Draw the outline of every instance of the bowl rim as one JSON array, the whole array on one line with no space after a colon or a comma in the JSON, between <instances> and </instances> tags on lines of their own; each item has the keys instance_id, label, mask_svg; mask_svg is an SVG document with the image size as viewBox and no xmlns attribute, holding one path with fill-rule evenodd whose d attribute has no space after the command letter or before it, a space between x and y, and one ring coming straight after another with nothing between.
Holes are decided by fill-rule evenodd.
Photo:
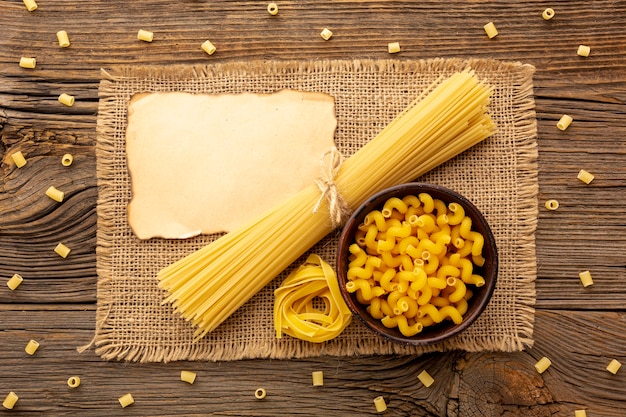
<instances>
[{"instance_id":1,"label":"bowl rim","mask_svg":"<svg viewBox=\"0 0 626 417\"><path fill-rule=\"evenodd\" d=\"M396 343L407 345L422 346L441 342L457 335L468 328L483 312L491 299L497 283L499 263L496 241L488 221L474 203L461 194L449 188L435 184L423 182L409 182L389 187L373 194L355 209L342 228L336 255L336 270L341 294L353 315L357 317L365 326L376 334ZM489 249L489 253L485 253L485 258L490 260L492 265L492 272L489 278L485 277L486 283L481 289L482 296L472 310L464 315L463 320L460 324L449 327L446 332L433 335L422 333L409 337L396 335L385 332L374 326L364 317L356 306L358 302L345 288L347 280L346 274L342 271L347 271L347 257L343 256L343 249L349 247L348 237L349 230L358 225L359 217L363 217L369 212L383 206L385 199L402 192L417 189L423 192L433 191L437 193L446 195L462 204L467 214L471 213L473 222L474 218L478 219L484 229L485 250ZM404 194L416 194L415 190Z\"/></svg>"}]
</instances>

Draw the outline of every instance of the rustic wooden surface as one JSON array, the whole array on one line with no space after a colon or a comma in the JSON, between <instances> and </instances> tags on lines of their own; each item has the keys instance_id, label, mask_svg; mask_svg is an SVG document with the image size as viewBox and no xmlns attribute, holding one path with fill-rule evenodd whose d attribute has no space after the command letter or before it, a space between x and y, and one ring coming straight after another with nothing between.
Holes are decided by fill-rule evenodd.
<instances>
[{"instance_id":1,"label":"rustic wooden surface","mask_svg":"<svg viewBox=\"0 0 626 417\"><path fill-rule=\"evenodd\" d=\"M268 15L265 1L191 1L39 0L39 9L28 13L21 0L0 0L0 179L0 400L11 390L21 396L12 414L103 416L119 415L356 416L376 414L371 399L383 394L389 406L385 416L573 416L576 409L587 409L587 416L624 416L626 369L613 376L604 369L613 357L626 364L626 215L623 202L626 179L626 1L435 1L333 0L279 1L279 16ZM144 365L103 361L91 351L78 355L75 347L88 343L93 335L96 297L95 244L97 195L94 151L100 69L119 64L205 63L249 59L387 58L387 42L399 41L403 50L396 58L473 57L520 61L536 65L535 87L539 150L539 224L537 232L538 281L534 348L516 354L455 352L414 357L323 358L294 361L251 360L228 363L177 363ZM51 181L67 192L66 201L59 206L42 194ZM3 283L17 271L27 279L18 290L11 293ZM28 166L17 170L9 156L19 149L28 156ZM197 382L191 386L178 381L181 368L198 372ZM65 261L51 251L59 240L74 249ZM575 118L568 131L560 132L554 125L564 112ZM415 377L426 368L437 382L426 390ZM593 273L594 286L583 289L577 272L588 269ZM33 71L18 67L20 56L35 56L39 62ZM554 365L540 376L533 364L545 354ZM325 371L325 387L311 387L311 370ZM116 399L129 391L135 396L135 405L122 410ZM24 346L33 337L43 345L32 358L24 353ZM66 29L73 45L59 49L55 32ZM589 186L575 179L581 167L597 175ZM152 44L135 40L140 27L156 33ZM211 39L219 51L210 57L198 48L205 39ZM57 97L63 92L77 96L72 108L58 104ZM560 210L549 213L541 207L548 197L560 200ZM501 34L489 41L482 28L492 20ZM70 171L61 166L60 157L68 151L76 157ZM84 382L76 391L67 387L66 378L78 374ZM591 46L591 55L585 59L575 54L579 43ZM557 16L550 22L540 18L544 7L554 7ZM254 400L253 391L263 385L269 392L265 401ZM328 43L318 36L324 26L336 33Z\"/></svg>"}]
</instances>

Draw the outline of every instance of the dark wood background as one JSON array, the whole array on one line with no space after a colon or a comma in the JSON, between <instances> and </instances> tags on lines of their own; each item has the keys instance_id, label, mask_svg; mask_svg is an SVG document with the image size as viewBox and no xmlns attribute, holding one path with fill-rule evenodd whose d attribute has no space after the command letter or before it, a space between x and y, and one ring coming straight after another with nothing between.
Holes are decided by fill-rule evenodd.
<instances>
[{"instance_id":1,"label":"dark wood background","mask_svg":"<svg viewBox=\"0 0 626 417\"><path fill-rule=\"evenodd\" d=\"M12 414L107 416L115 415L358 416L376 414L371 400L381 394L387 399L389 416L573 416L576 409L586 409L588 416L624 416L626 405L626 367L613 376L604 369L613 357L626 364L626 215L623 202L626 183L626 1L434 1L334 0L278 1L279 16L268 15L265 1L194 1L39 0L39 9L28 13L21 0L0 0L0 325L0 400L11 390L21 396ZM454 352L413 357L320 358L295 361L254 360L220 363L139 364L101 361L91 350L79 355L75 347L88 343L93 335L96 297L95 243L97 194L94 153L100 70L117 64L186 64L256 59L387 58L387 42L400 41L402 51L394 58L473 57L519 61L536 65L535 87L539 150L539 224L537 232L538 275L534 348L516 354ZM42 194L52 181L67 193L65 203L58 205ZM423 388L415 377L424 368L437 380L430 389ZM198 372L197 382L191 386L178 381L181 368ZM59 240L72 247L72 255L64 260L51 251ZM26 279L17 291L11 292L4 284L16 271ZM19 149L28 157L27 167L17 170L9 156ZM540 376L532 365L545 354L554 365ZM18 67L20 56L36 56L38 63L34 71ZM154 31L155 41L149 44L135 40L139 28ZM72 43L70 48L59 48L55 33L66 29ZM30 338L40 340L42 346L32 358L23 352ZM325 371L325 387L311 387L312 370ZM575 179L581 167L597 176L589 186ZM554 126L564 112L575 119L564 133ZM59 104L56 97L63 92L76 96L76 104L70 108ZM583 289L577 273L589 269L595 285ZM116 399L131 391L136 404L123 410ZM218 47L214 56L208 56L198 47L208 38ZM501 34L488 40L482 26L492 20ZM553 213L542 208L544 200L556 197L562 206ZM76 157L70 171L60 165L60 158L67 151ZM83 382L79 389L69 390L66 379L79 374ZM545 7L554 7L557 17L545 22L540 16ZM584 59L576 54L579 43L591 46L591 55ZM264 401L254 400L253 391L262 385L269 393ZM325 26L335 33L328 43L318 35Z\"/></svg>"}]
</instances>

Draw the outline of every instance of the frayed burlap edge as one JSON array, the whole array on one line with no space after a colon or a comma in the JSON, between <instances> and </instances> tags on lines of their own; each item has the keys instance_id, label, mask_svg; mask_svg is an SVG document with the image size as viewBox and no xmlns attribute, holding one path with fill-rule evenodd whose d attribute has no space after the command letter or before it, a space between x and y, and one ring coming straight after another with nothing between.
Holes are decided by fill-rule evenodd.
<instances>
[{"instance_id":1,"label":"frayed burlap edge","mask_svg":"<svg viewBox=\"0 0 626 417\"><path fill-rule=\"evenodd\" d=\"M511 338L494 337L490 349L500 351L517 351L533 345L535 289L533 284L536 278L535 233L537 222L537 155L536 130L532 78L534 66L490 60L435 59L426 61L369 60L279 61L251 61L242 66L241 62L221 63L210 65L181 65L162 67L124 66L102 71L102 79L99 91L100 99L97 129L98 141L96 148L98 185L99 189L97 242L98 304L94 337L89 345L81 347L79 352L95 346L97 354L106 359L148 362L186 360L203 360L210 356L213 360L227 360L264 357L275 358L299 358L326 355L330 356L381 354L411 354L460 349L471 351L485 350L485 344L461 343L453 339L434 346L415 348L385 342L381 339L377 346L365 346L358 340L345 341L342 345L313 345L303 350L302 344L297 342L283 344L279 352L272 351L272 342L268 343L266 355L259 355L258 346L252 351L240 346L209 347L210 352L198 345L162 349L144 346L119 346L114 338L115 330L106 320L114 303L107 288L111 283L110 258L114 241L107 231L112 229L115 221L106 208L110 202L105 199L107 188L116 186L101 179L107 177L107 168L115 138L114 114L122 97L118 96L117 82L131 77L151 79L168 78L176 79L209 77L213 76L228 77L254 70L270 74L278 70L282 73L294 72L349 71L374 67L382 71L418 71L422 69L456 70L469 66L479 71L484 68L501 67L514 69L517 96L515 102L521 110L514 121L516 128L517 173L520 189L525 193L519 196L517 211L525 221L517 226L520 231L519 245L522 262L518 267L516 302L518 306L514 320L518 335Z\"/></svg>"}]
</instances>

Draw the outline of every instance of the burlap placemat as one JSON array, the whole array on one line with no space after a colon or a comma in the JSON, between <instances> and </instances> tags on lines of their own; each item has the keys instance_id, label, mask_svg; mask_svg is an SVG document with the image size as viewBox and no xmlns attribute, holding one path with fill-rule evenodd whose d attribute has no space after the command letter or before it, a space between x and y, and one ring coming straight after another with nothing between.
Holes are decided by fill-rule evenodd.
<instances>
[{"instance_id":1,"label":"burlap placemat","mask_svg":"<svg viewBox=\"0 0 626 417\"><path fill-rule=\"evenodd\" d=\"M537 216L536 126L532 85L533 66L487 60L437 59L426 61L369 60L249 62L221 63L203 66L147 67L122 67L104 71L100 89L97 148L98 205L97 258L98 285L96 327L93 343L96 353L105 359L149 362L183 360L234 360L246 358L299 358L323 355L412 354L453 349L515 351L532 344L536 269L534 238ZM128 226L126 208L132 192L124 154L128 103L134 93L173 91L204 93L274 92L284 88L329 93L335 98L338 123L335 142L343 154L348 157L374 136L433 80L468 66L474 68L478 76L494 87L490 111L499 130L496 135L419 179L446 186L466 195L483 211L490 223L497 241L500 257L498 284L489 306L479 320L466 331L451 340L430 347L409 347L388 342L374 335L356 320L336 339L320 345L304 342L287 336L276 340L272 318L273 292L289 270L285 271L216 330L197 343L193 343L193 328L162 303L165 293L157 287L156 275L160 269L214 240L217 236L202 236L182 241L160 239L138 240ZM338 232L334 232L311 250L333 265Z\"/></svg>"}]
</instances>

